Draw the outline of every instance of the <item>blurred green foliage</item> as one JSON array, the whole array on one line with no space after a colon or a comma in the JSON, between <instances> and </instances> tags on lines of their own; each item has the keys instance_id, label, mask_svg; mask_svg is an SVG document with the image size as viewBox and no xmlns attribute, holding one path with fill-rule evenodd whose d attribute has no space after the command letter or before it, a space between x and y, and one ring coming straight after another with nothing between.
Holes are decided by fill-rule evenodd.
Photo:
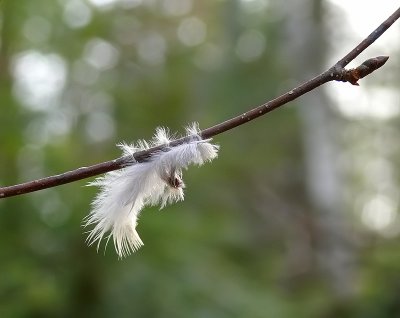
<instances>
[{"instance_id":1,"label":"blurred green foliage","mask_svg":"<svg viewBox=\"0 0 400 318\"><path fill-rule=\"evenodd\" d=\"M396 239L387 240L372 236L364 237L357 252L356 291L352 297L341 299L332 289L318 266L315 254L305 255L305 261L290 258L290 248L298 238L291 231L293 222L306 229L315 214L306 190L301 128L295 107L291 105L214 139L221 145L220 158L212 164L188 170L184 179L187 185L185 201L160 211L153 207L144 210L137 228L146 246L125 260L118 260L110 243L106 252L85 245L85 231L81 226L97 189L85 188L86 180L56 188L0 201L0 317L6 317L376 317L394 317L400 314L400 245ZM273 1L169 1L94 1L8 0L2 2L0 66L0 185L8 185L116 158L120 154L114 145L123 140L149 139L157 126L164 125L175 131L196 120L204 128L240 113L277 95L294 82L282 53L285 49L284 25L288 19ZM35 84L34 90L40 97L28 91Z\"/></svg>"}]
</instances>

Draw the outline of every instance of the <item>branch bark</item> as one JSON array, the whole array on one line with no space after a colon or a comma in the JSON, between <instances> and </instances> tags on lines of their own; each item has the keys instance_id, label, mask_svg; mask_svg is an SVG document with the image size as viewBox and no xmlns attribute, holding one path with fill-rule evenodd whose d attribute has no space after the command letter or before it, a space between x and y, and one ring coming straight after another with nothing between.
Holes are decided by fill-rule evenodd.
<instances>
[{"instance_id":1,"label":"branch bark","mask_svg":"<svg viewBox=\"0 0 400 318\"><path fill-rule=\"evenodd\" d=\"M249 122L268 113L273 110L290 102L328 82L335 81L349 82L354 85L358 85L357 81L361 78L368 75L381 66L387 61L388 57L378 57L367 60L358 67L354 69L347 70L344 68L362 52L378 39L400 16L400 7L390 16L367 37L334 65L319 75L278 97L235 117L203 130L201 133L202 138L207 139ZM157 146L144 151L137 152L132 156L121 157L117 159L97 164L87 167L83 167L60 174L15 185L0 188L0 198L4 198L28 193L69 183L115 170L120 169L135 162L143 162L149 159L154 152L165 150L165 146ZM170 147L176 146L188 141L188 137L184 137L171 142Z\"/></svg>"}]
</instances>

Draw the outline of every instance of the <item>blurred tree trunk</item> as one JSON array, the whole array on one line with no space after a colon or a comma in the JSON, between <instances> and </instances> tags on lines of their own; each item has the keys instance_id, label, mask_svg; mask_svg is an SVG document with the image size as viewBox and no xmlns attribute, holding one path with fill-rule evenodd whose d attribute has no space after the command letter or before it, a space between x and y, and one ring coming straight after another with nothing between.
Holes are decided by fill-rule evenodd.
<instances>
[{"instance_id":1,"label":"blurred tree trunk","mask_svg":"<svg viewBox=\"0 0 400 318\"><path fill-rule=\"evenodd\" d=\"M302 124L306 176L305 180L314 214L310 216L316 229L313 241L319 267L339 297L345 297L352 294L354 286L353 249L351 245L344 215L341 173L338 162L339 152L337 141L339 125L338 119L331 109L331 103L323 88L319 89L301 98L302 105L298 108L299 114ZM291 0L287 7L287 46L286 51L289 67L296 83L301 82L316 75L326 68L324 61L328 51L329 36L326 31L325 24L327 12L323 1L319 0L299 1Z\"/></svg>"}]
</instances>

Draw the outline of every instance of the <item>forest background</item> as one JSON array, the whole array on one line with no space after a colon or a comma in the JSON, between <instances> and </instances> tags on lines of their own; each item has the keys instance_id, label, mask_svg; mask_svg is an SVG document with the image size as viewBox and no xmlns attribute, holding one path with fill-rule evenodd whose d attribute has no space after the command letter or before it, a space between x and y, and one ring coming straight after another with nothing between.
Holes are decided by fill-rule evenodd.
<instances>
[{"instance_id":1,"label":"forest background","mask_svg":"<svg viewBox=\"0 0 400 318\"><path fill-rule=\"evenodd\" d=\"M89 179L0 202L0 316L5 317L305 317L393 317L400 314L400 217L399 212L400 140L400 27L398 22L358 58L358 63L377 55L390 55L388 63L355 87L345 83L331 83L260 119L216 137L214 141L222 146L218 160L201 168L192 168L185 174L186 190L185 201L164 209L150 208L144 210L138 228L145 246L132 256L119 261L110 243L106 253L86 246L82 220L89 211L96 189L85 187ZM157 125L179 132L188 123L197 121L203 129L241 113L288 90L324 70L357 44L397 8L395 1L381 1L376 4L359 1L186 0L59 0L1 1L0 73L0 185L5 186L116 158L120 155L115 143L151 137Z\"/></svg>"}]
</instances>

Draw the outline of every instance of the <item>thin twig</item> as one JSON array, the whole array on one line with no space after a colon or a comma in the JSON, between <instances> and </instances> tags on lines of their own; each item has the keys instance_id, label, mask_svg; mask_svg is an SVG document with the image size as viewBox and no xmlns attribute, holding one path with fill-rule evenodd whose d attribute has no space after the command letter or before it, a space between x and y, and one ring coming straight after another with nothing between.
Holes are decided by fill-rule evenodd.
<instances>
[{"instance_id":1,"label":"thin twig","mask_svg":"<svg viewBox=\"0 0 400 318\"><path fill-rule=\"evenodd\" d=\"M379 57L367 60L357 68L349 70L343 69L346 66L375 41L400 17L400 8L399 8L366 38L333 66L319 75L278 97L233 118L201 131L201 135L205 140L253 120L283 105L328 82L333 81L338 81L349 82L357 86L357 80L369 74L384 64L388 57ZM157 146L144 151L140 151L133 154L134 161L131 156L121 157L117 159L101 163L87 167L83 167L57 175L52 176L16 185L0 188L0 198L15 196L61 185L83 179L126 167L134 162L142 162L147 160L156 152L162 150L166 146ZM172 142L169 146L172 147L184 143L188 141L187 137L183 137ZM368 67L367 71L364 66Z\"/></svg>"}]
</instances>

